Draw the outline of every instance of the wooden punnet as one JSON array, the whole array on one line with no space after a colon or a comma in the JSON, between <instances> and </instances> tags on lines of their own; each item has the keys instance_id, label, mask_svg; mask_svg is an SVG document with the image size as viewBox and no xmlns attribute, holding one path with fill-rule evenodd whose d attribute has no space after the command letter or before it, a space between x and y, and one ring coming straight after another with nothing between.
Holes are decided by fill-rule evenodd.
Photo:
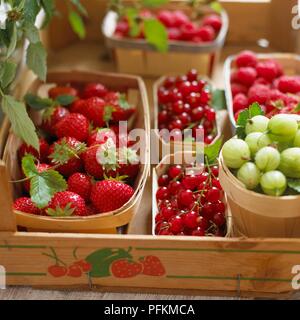
<instances>
[{"instance_id":1,"label":"wooden punnet","mask_svg":"<svg viewBox=\"0 0 300 320\"><path fill-rule=\"evenodd\" d=\"M221 14L223 25L216 39L212 42L199 44L181 41L169 41L169 49L167 53L158 52L143 39L118 38L114 36L117 19L118 17L112 11L108 12L103 22L102 29L106 42L107 47L111 49L117 64L118 71L128 73L138 74L146 76L158 76L172 72L178 73L183 73L187 70L193 68L197 69L202 74L211 76L219 60L219 54L224 44L228 29L228 17L224 9ZM191 16L193 9L179 0L172 0L167 4L160 7L169 10L181 10ZM209 7L205 8L207 13L213 13Z\"/></svg>"},{"instance_id":2,"label":"wooden punnet","mask_svg":"<svg viewBox=\"0 0 300 320\"><path fill-rule=\"evenodd\" d=\"M130 102L137 107L137 118L132 125L145 130L145 144L140 152L146 160L145 164L141 165L140 172L136 180L135 187L135 192L132 198L122 207L112 212L84 217L56 217L38 216L20 212L15 212L18 226L22 226L31 230L55 232L86 232L115 233L117 227L126 225L131 219L138 209L149 170L149 125L149 111L147 97L143 81L137 77L93 72L75 71L48 72L47 85L38 80L34 81L29 91L34 94L45 95L51 83L63 84L75 82L81 84L92 82L98 82L102 83L112 90L127 92L128 96ZM22 142L12 133L9 134L4 154L4 159L7 164L10 180L16 180L22 178L17 159L17 152L18 148ZM21 192L19 184L15 184L14 192L15 196L19 196ZM32 117L37 124L40 119L40 115L35 112Z\"/></svg>"}]
</instances>

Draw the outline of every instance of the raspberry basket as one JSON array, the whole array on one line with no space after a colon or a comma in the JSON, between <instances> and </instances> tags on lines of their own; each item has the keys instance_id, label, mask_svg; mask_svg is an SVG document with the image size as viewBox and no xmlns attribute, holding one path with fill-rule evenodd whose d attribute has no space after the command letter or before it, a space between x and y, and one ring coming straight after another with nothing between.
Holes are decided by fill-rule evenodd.
<instances>
[{"instance_id":1,"label":"raspberry basket","mask_svg":"<svg viewBox=\"0 0 300 320\"><path fill-rule=\"evenodd\" d=\"M270 59L276 60L278 62L282 65L283 69L287 75L300 75L300 56L296 54L286 53L267 53L265 54L257 54L258 61L262 61ZM231 72L234 66L234 61L237 55L230 55L226 60L224 65L225 85L225 91L227 107L232 128L233 132L235 131L236 122L234 118L233 105L233 100L230 81Z\"/></svg>"},{"instance_id":2,"label":"raspberry basket","mask_svg":"<svg viewBox=\"0 0 300 320\"><path fill-rule=\"evenodd\" d=\"M144 39L120 39L115 37L114 33L117 17L113 12L108 12L103 22L102 29L106 42L107 47L112 50L113 56L117 64L118 71L120 72L137 74L151 76L158 76L172 72L178 73L182 73L189 69L194 68L198 70L201 74L205 74L211 76L218 62L220 51L224 44L229 25L227 13L223 10L221 14L223 25L217 37L213 42L197 44L193 43L187 43L180 41L171 41L169 45L169 50L166 54L155 51ZM190 16L193 9L179 0L173 0L159 9L176 10L181 10ZM212 13L211 9L208 7L203 9L208 13Z\"/></svg>"},{"instance_id":3,"label":"raspberry basket","mask_svg":"<svg viewBox=\"0 0 300 320\"><path fill-rule=\"evenodd\" d=\"M156 141L157 141L159 145L160 155L164 155L164 150L169 150L170 155L171 154L177 151L182 151L182 142L171 141L170 143L165 142L159 134L158 129L158 116L159 106L157 94L159 88L164 82L167 76L163 76L154 83L153 88L154 113L154 125ZM217 140L222 137L225 142L231 135L231 133L228 127L228 113L224 110L220 110L216 112L216 122L217 132L216 136L212 142L212 144ZM195 142L184 142L186 150L195 150L196 146ZM206 82L212 86L212 84L208 78L202 77Z\"/></svg>"},{"instance_id":4,"label":"raspberry basket","mask_svg":"<svg viewBox=\"0 0 300 320\"><path fill-rule=\"evenodd\" d=\"M117 227L126 225L137 211L139 206L149 169L148 160L141 167L140 171L135 184L135 192L132 198L119 209L112 212L84 217L69 217L65 218L57 217L55 218L43 216L38 216L20 212L16 212L17 224L30 230L56 232L86 232L115 233ZM96 73L80 71L61 71L48 73L47 85L36 79L30 87L29 92L34 94L38 93L42 95L47 89L48 84L55 83L60 84L74 82L82 83L95 82L100 82L115 90L122 90L127 89L129 99L137 105L138 113L135 125L140 128L144 128L147 135L149 131L149 120L148 103L143 82L140 78L131 76L126 76L102 73ZM17 151L21 141L11 132L8 137L3 159L6 162L11 181L21 179L21 175L17 159ZM146 160L149 156L149 143L147 139L143 150L140 151L144 156ZM36 112L32 112L32 118L36 124L39 122L40 115ZM20 195L20 185L14 184L14 195Z\"/></svg>"}]
</instances>

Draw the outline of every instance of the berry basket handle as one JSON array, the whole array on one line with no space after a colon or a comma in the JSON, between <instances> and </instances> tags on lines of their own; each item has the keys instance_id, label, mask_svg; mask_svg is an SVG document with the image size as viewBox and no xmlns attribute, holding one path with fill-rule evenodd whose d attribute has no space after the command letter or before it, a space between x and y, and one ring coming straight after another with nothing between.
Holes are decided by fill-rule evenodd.
<instances>
[{"instance_id":1,"label":"berry basket handle","mask_svg":"<svg viewBox=\"0 0 300 320\"><path fill-rule=\"evenodd\" d=\"M12 209L12 203L13 205L11 187L9 183L9 178L6 167L4 162L0 160L0 232L4 231L11 232L15 232L16 230L16 217L14 212Z\"/></svg>"}]
</instances>

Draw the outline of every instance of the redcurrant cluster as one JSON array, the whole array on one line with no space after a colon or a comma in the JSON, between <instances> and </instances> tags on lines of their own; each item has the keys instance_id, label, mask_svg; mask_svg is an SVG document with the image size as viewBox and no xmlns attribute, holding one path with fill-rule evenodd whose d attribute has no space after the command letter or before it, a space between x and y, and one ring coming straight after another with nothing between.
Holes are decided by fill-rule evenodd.
<instances>
[{"instance_id":1,"label":"redcurrant cluster","mask_svg":"<svg viewBox=\"0 0 300 320\"><path fill-rule=\"evenodd\" d=\"M199 78L198 75L197 70L191 69L186 75L175 77L167 77L164 82L159 88L157 93L159 106L158 121L158 126L159 130L164 129L175 132L175 133L171 138L175 139L177 135L182 138L183 131L186 129L192 129L192 139L196 139L197 135L197 130L203 130L204 134L204 142L209 145L214 139L216 135L216 111L210 106L211 100L211 88L205 80Z\"/></svg>"},{"instance_id":2,"label":"redcurrant cluster","mask_svg":"<svg viewBox=\"0 0 300 320\"><path fill-rule=\"evenodd\" d=\"M169 166L167 173L162 175L158 178L158 183L159 187L156 193L158 212L155 218L155 234L160 235L197 236L224 236L226 232L226 226L225 205L223 201L223 191L218 178L218 166L214 165L210 166L206 166L205 170L199 174L190 174L194 172L185 173L185 167L178 165Z\"/></svg>"}]
</instances>

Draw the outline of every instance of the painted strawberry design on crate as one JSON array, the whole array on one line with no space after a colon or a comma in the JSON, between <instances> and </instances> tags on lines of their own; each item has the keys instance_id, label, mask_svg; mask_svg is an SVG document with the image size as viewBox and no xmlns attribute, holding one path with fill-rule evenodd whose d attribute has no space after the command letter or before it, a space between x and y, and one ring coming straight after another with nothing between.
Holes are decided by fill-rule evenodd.
<instances>
[{"instance_id":1,"label":"painted strawberry design on crate","mask_svg":"<svg viewBox=\"0 0 300 320\"><path fill-rule=\"evenodd\" d=\"M131 278L139 275L154 276L162 276L166 273L165 268L158 257L150 255L151 256L140 257L135 261L130 253L132 249L130 246L127 250L120 248L105 248L97 250L92 253L84 259L79 260L76 254L77 248L73 249L73 256L75 260L72 264L68 265L57 256L56 251L50 247L51 253L44 253L42 254L55 260L55 264L49 266L48 273L54 277L61 277L65 276L78 278L85 274L92 278L99 278L112 276L118 278Z\"/></svg>"}]
</instances>

